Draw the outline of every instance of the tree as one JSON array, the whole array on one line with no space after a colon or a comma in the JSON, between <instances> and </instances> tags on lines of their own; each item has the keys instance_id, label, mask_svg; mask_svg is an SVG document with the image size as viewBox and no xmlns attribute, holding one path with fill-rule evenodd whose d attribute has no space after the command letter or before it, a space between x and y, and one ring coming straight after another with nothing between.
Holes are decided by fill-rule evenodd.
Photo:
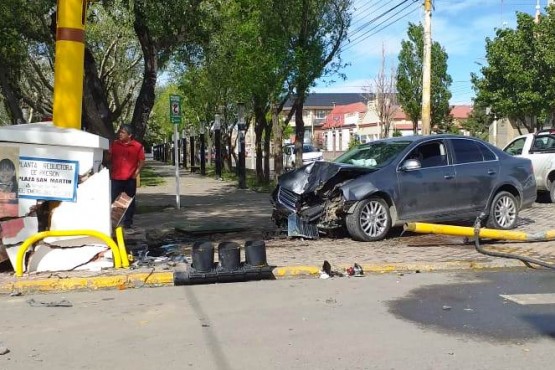
<instances>
[{"instance_id":1,"label":"tree","mask_svg":"<svg viewBox=\"0 0 555 370\"><path fill-rule=\"evenodd\" d=\"M288 82L293 91L293 99L291 113L295 115L295 141L296 157L295 162L298 166L302 166L302 147L304 139L304 132L303 109L307 94L317 79L334 75L343 67L340 48L346 39L351 17L349 10L352 3L352 0L300 0L276 1L274 8L279 14L283 32L289 36L291 73Z\"/></svg>"},{"instance_id":2,"label":"tree","mask_svg":"<svg viewBox=\"0 0 555 370\"><path fill-rule=\"evenodd\" d=\"M469 132L471 136L478 137L485 140L488 138L489 132L489 127L493 120L492 115L488 114L489 110L485 107L480 105L474 105L473 109L469 116L467 120L462 123L462 127Z\"/></svg>"},{"instance_id":3,"label":"tree","mask_svg":"<svg viewBox=\"0 0 555 370\"><path fill-rule=\"evenodd\" d=\"M424 30L422 24L416 25L409 22L408 39L401 42L401 50L398 57L399 61L397 72L397 89L399 102L405 112L412 122L414 134L418 133L418 122L421 117L422 90L423 44ZM449 103L451 96L449 89L452 82L451 76L447 72L447 63L448 55L438 42L432 42L431 69L431 126L439 126L448 116L450 110Z\"/></svg>"},{"instance_id":4,"label":"tree","mask_svg":"<svg viewBox=\"0 0 555 370\"><path fill-rule=\"evenodd\" d=\"M487 64L480 69L481 76L472 73L471 77L476 96L475 102L483 107L490 107L492 112L499 118L506 117L515 122L519 130L524 127L529 133L539 129L552 121L555 104L555 89L553 85L555 70L555 53L552 48L555 44L554 18L555 14L555 7L549 7L547 17L542 17L540 23L536 24L530 15L522 13L517 13L517 24L516 29L497 29L495 39L486 38L486 56Z\"/></svg>"},{"instance_id":5,"label":"tree","mask_svg":"<svg viewBox=\"0 0 555 370\"><path fill-rule=\"evenodd\" d=\"M386 70L385 47L382 43L382 57L380 69L377 76L374 79L373 87L369 87L372 93L367 94L367 101L374 101L373 110L374 108L379 119L380 133L380 138L386 138L390 136L391 124L392 119L398 108L397 96L395 82L395 68L394 64L391 65L388 73Z\"/></svg>"}]
</instances>

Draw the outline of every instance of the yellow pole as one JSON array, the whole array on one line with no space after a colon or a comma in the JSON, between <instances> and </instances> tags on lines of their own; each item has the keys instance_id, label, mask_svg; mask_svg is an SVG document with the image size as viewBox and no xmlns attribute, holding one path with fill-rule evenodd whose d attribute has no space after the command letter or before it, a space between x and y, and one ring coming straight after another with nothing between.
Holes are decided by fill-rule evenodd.
<instances>
[{"instance_id":1,"label":"yellow pole","mask_svg":"<svg viewBox=\"0 0 555 370\"><path fill-rule=\"evenodd\" d=\"M84 71L85 23L87 0L58 0L57 9L57 26L55 52L53 118L54 125L59 127L81 129L81 121Z\"/></svg>"},{"instance_id":2,"label":"yellow pole","mask_svg":"<svg viewBox=\"0 0 555 370\"><path fill-rule=\"evenodd\" d=\"M479 238L505 240L528 241L542 241L555 240L555 230L549 230L545 232L528 234L523 232L516 231L481 228L479 232ZM406 223L403 230L419 233L441 234L446 235L474 237L474 228L448 225L424 223Z\"/></svg>"},{"instance_id":3,"label":"yellow pole","mask_svg":"<svg viewBox=\"0 0 555 370\"><path fill-rule=\"evenodd\" d=\"M95 237L105 242L110 249L111 249L115 268L122 268L122 257L120 254L120 247L107 235L95 230L83 229L81 230L57 230L43 231L33 235L25 240L18 249L16 257L15 273L17 277L23 276L24 258L26 251L35 243L49 236L80 236L85 235Z\"/></svg>"},{"instance_id":4,"label":"yellow pole","mask_svg":"<svg viewBox=\"0 0 555 370\"><path fill-rule=\"evenodd\" d=\"M124 268L128 268L129 266L129 260L126 249L125 244L123 232L123 228L120 226L115 229L115 231L117 243L119 250L123 269Z\"/></svg>"}]
</instances>

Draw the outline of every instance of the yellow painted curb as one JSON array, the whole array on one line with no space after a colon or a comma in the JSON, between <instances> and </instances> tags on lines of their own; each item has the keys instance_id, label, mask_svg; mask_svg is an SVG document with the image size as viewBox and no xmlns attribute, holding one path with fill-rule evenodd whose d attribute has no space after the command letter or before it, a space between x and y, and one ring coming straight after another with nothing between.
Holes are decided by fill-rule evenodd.
<instances>
[{"instance_id":1,"label":"yellow painted curb","mask_svg":"<svg viewBox=\"0 0 555 370\"><path fill-rule=\"evenodd\" d=\"M385 273L415 271L424 272L458 270L471 269L477 270L480 269L498 269L503 268L526 267L522 262L515 260L498 260L500 261L488 262L466 261L457 261L410 263L370 264L362 264L361 266L365 273ZM276 267L273 271L274 277L281 278L319 275L321 267L301 265L303 266L292 266ZM353 267L348 265L332 265L332 270L337 272L344 273L348 267Z\"/></svg>"},{"instance_id":2,"label":"yellow painted curb","mask_svg":"<svg viewBox=\"0 0 555 370\"><path fill-rule=\"evenodd\" d=\"M151 273L135 273L127 275L123 275L70 278L58 278L38 279L34 280L21 278L11 282L3 284L0 288L0 294L8 294L12 292L49 292L79 290L85 289L90 290L118 288L119 289L136 288L146 286L169 286L173 285L173 272L155 272Z\"/></svg>"},{"instance_id":3,"label":"yellow painted curb","mask_svg":"<svg viewBox=\"0 0 555 370\"><path fill-rule=\"evenodd\" d=\"M286 267L276 267L273 271L273 273L276 278L281 277L301 276L304 275L315 275L319 273L320 268L313 266L290 266Z\"/></svg>"}]
</instances>

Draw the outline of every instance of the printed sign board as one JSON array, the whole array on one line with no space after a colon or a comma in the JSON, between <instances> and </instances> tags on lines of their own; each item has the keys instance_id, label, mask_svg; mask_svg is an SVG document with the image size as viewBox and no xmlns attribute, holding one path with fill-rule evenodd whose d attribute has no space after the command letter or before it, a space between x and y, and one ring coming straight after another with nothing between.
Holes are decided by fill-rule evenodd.
<instances>
[{"instance_id":1,"label":"printed sign board","mask_svg":"<svg viewBox=\"0 0 555 370\"><path fill-rule=\"evenodd\" d=\"M79 162L75 161L43 158L27 157L19 157L19 174L18 178L19 186L19 198L50 200L70 201L75 202L77 193L78 173Z\"/></svg>"},{"instance_id":2,"label":"printed sign board","mask_svg":"<svg viewBox=\"0 0 555 370\"><path fill-rule=\"evenodd\" d=\"M18 182L17 182L19 166L19 149L16 147L2 147L0 150L0 218L9 217L18 217Z\"/></svg>"},{"instance_id":3,"label":"printed sign board","mask_svg":"<svg viewBox=\"0 0 555 370\"><path fill-rule=\"evenodd\" d=\"M181 122L181 97L177 95L170 95L170 119L173 124L180 124Z\"/></svg>"}]
</instances>

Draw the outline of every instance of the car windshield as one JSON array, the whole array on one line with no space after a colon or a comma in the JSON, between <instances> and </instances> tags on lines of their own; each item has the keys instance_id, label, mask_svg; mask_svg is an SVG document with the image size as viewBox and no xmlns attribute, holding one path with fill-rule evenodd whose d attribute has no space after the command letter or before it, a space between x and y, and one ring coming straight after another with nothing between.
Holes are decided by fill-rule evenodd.
<instances>
[{"instance_id":1,"label":"car windshield","mask_svg":"<svg viewBox=\"0 0 555 370\"><path fill-rule=\"evenodd\" d=\"M334 160L334 162L339 163L351 164L356 166L373 168L386 166L390 162L412 142L408 141L380 141L373 143L360 145L345 153Z\"/></svg>"}]
</instances>

